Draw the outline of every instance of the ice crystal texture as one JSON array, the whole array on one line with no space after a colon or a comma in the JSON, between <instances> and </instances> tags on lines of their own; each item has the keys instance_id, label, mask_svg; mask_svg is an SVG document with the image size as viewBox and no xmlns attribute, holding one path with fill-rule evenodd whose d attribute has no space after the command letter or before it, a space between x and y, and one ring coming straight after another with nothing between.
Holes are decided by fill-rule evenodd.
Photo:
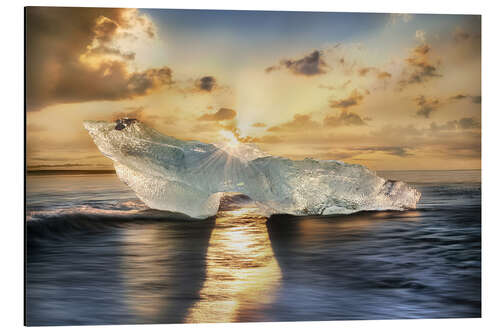
<instances>
[{"instance_id":1,"label":"ice crystal texture","mask_svg":"<svg viewBox=\"0 0 500 333\"><path fill-rule=\"evenodd\" d=\"M118 177L129 186L146 205L154 209L178 212L197 218L212 216L218 211L220 198L224 192L237 192L247 195L261 205L263 214L287 213L297 215L346 214L364 210L394 210L415 209L421 194L403 182L383 179L364 166L344 163L339 161L306 159L298 161L276 156L267 156L254 146L237 142L227 147L193 141L185 141L164 135L138 121L122 121L120 126L114 123L87 121L83 124L102 153L113 161Z\"/></svg>"}]
</instances>

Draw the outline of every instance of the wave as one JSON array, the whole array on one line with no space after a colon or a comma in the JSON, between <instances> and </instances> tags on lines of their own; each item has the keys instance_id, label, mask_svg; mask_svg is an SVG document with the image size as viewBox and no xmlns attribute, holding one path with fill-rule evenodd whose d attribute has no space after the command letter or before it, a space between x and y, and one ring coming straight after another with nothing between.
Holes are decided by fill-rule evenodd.
<instances>
[{"instance_id":1,"label":"wave","mask_svg":"<svg viewBox=\"0 0 500 333\"><path fill-rule=\"evenodd\" d=\"M32 246L40 241L61 240L67 239L72 234L101 232L113 229L118 229L127 228L134 224L143 224L169 221L170 222L185 222L189 223L207 220L194 219L182 213L156 210L148 208L142 209L105 209L88 206L83 206L46 210L42 209L29 212L26 217L26 231L28 235L28 245Z\"/></svg>"}]
</instances>

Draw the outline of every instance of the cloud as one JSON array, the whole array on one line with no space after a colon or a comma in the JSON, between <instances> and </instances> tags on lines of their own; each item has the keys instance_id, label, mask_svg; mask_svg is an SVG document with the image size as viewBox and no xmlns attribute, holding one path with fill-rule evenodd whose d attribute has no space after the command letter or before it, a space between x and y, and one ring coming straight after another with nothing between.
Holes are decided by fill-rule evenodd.
<instances>
[{"instance_id":1,"label":"cloud","mask_svg":"<svg viewBox=\"0 0 500 333\"><path fill-rule=\"evenodd\" d=\"M363 77L371 71L373 71L377 69L373 67L363 67L358 70L359 75Z\"/></svg>"},{"instance_id":2,"label":"cloud","mask_svg":"<svg viewBox=\"0 0 500 333\"><path fill-rule=\"evenodd\" d=\"M315 50L309 54L297 60L285 59L280 62L280 65L276 65L266 68L266 74L280 69L285 68L289 70L294 74L304 76L313 76L322 74L326 73L329 69L329 67L323 59L323 55L321 51Z\"/></svg>"},{"instance_id":3,"label":"cloud","mask_svg":"<svg viewBox=\"0 0 500 333\"><path fill-rule=\"evenodd\" d=\"M476 104L481 104L482 100L482 98L479 94L479 96L471 96L472 102Z\"/></svg>"},{"instance_id":4,"label":"cloud","mask_svg":"<svg viewBox=\"0 0 500 333\"><path fill-rule=\"evenodd\" d=\"M421 30L416 30L415 37L416 39L422 43L424 43L426 39L425 35L425 31Z\"/></svg>"},{"instance_id":5,"label":"cloud","mask_svg":"<svg viewBox=\"0 0 500 333\"><path fill-rule=\"evenodd\" d=\"M112 44L116 39L125 38L123 37L130 38L133 36L129 33L120 31L127 28L131 23L129 20L131 20L132 16L136 18L139 17L135 11L122 12L126 17L121 23L102 15L96 19L93 29L94 36L92 41L86 46L86 52L80 55L79 59L84 62L91 64L98 62L103 59L113 60L114 59L121 59L126 61L135 59L135 52L124 52Z\"/></svg>"},{"instance_id":6,"label":"cloud","mask_svg":"<svg viewBox=\"0 0 500 333\"><path fill-rule=\"evenodd\" d=\"M211 113L203 114L202 116L198 118L198 120L207 121L218 121L231 120L235 118L237 114L234 110L227 108L221 108L215 113L209 114Z\"/></svg>"},{"instance_id":7,"label":"cloud","mask_svg":"<svg viewBox=\"0 0 500 333\"><path fill-rule=\"evenodd\" d=\"M456 27L453 33L453 39L457 42L459 42L467 40L472 37L471 36L470 33L469 33L465 31L460 27Z\"/></svg>"},{"instance_id":8,"label":"cloud","mask_svg":"<svg viewBox=\"0 0 500 333\"><path fill-rule=\"evenodd\" d=\"M407 23L412 20L413 16L412 14L400 13L390 13L389 16L389 23L392 25L401 22Z\"/></svg>"},{"instance_id":9,"label":"cloud","mask_svg":"<svg viewBox=\"0 0 500 333\"><path fill-rule=\"evenodd\" d=\"M148 94L157 89L172 84L172 71L169 67L154 68L143 71L130 71L129 62L134 60L136 54L120 49L117 45L118 40L139 34L154 38L154 26L148 18L133 9L52 7L29 7L26 14L26 74L27 111L37 111L54 104L92 101L129 99Z\"/></svg>"},{"instance_id":10,"label":"cloud","mask_svg":"<svg viewBox=\"0 0 500 333\"><path fill-rule=\"evenodd\" d=\"M449 98L452 100L461 100L466 98L470 96L462 94L459 94L455 95Z\"/></svg>"},{"instance_id":11,"label":"cloud","mask_svg":"<svg viewBox=\"0 0 500 333\"><path fill-rule=\"evenodd\" d=\"M318 87L322 89L333 90L342 90L346 88L348 88L346 87L352 83L351 79L344 82L344 83L337 86L333 85L328 85L320 84Z\"/></svg>"},{"instance_id":12,"label":"cloud","mask_svg":"<svg viewBox=\"0 0 500 333\"><path fill-rule=\"evenodd\" d=\"M465 117L458 120L447 121L447 122L441 125L436 124L435 122L431 123L430 127L429 129L433 132L447 131L451 131L459 129L463 130L480 129L481 125L479 121L471 117Z\"/></svg>"},{"instance_id":13,"label":"cloud","mask_svg":"<svg viewBox=\"0 0 500 333\"><path fill-rule=\"evenodd\" d=\"M386 71L384 71L375 67L362 67L358 69L358 73L360 77L366 77L368 74L373 73L376 77L377 79L384 80L392 78L392 74Z\"/></svg>"},{"instance_id":14,"label":"cloud","mask_svg":"<svg viewBox=\"0 0 500 333\"><path fill-rule=\"evenodd\" d=\"M270 144L279 143L283 142L283 138L282 140L279 136L269 135L263 135L265 136L257 137L246 137L240 138L238 139L242 142L249 143L259 143Z\"/></svg>"},{"instance_id":15,"label":"cloud","mask_svg":"<svg viewBox=\"0 0 500 333\"><path fill-rule=\"evenodd\" d=\"M148 125L148 126L155 127L158 122L160 122L167 125L171 125L177 122L178 118L174 115L169 115L164 113L164 112L160 115L149 113L151 112L146 112L146 108L142 106L133 106L124 108L123 111L118 112L114 112L111 116L111 120L114 121L124 118L131 118L136 119Z\"/></svg>"},{"instance_id":16,"label":"cloud","mask_svg":"<svg viewBox=\"0 0 500 333\"><path fill-rule=\"evenodd\" d=\"M321 125L317 122L312 119L311 115L305 114L295 114L293 120L290 121L277 126L274 126L268 129L268 131L273 132L293 131L319 128Z\"/></svg>"},{"instance_id":17,"label":"cloud","mask_svg":"<svg viewBox=\"0 0 500 333\"><path fill-rule=\"evenodd\" d=\"M253 122L252 127L260 128L267 127L267 125L265 123L261 122L257 122L255 123L254 124Z\"/></svg>"},{"instance_id":18,"label":"cloud","mask_svg":"<svg viewBox=\"0 0 500 333\"><path fill-rule=\"evenodd\" d=\"M111 115L112 120L115 120L123 118L132 118L140 120L144 117L144 107L140 106L138 107L129 107L125 108L125 110L121 112L116 112Z\"/></svg>"},{"instance_id":19,"label":"cloud","mask_svg":"<svg viewBox=\"0 0 500 333\"><path fill-rule=\"evenodd\" d=\"M458 124L459 128L464 129L472 129L481 128L481 124L476 120L470 117L466 117L468 118L463 118L458 121Z\"/></svg>"},{"instance_id":20,"label":"cloud","mask_svg":"<svg viewBox=\"0 0 500 333\"><path fill-rule=\"evenodd\" d=\"M381 152L400 157L406 157L414 155L408 151L411 149L407 147L395 146L374 146L372 147L366 147L354 148L353 150L362 152L371 153Z\"/></svg>"},{"instance_id":21,"label":"cloud","mask_svg":"<svg viewBox=\"0 0 500 333\"><path fill-rule=\"evenodd\" d=\"M31 123L27 125L26 130L29 133L42 132L47 130L48 129L44 126L39 125L37 124Z\"/></svg>"},{"instance_id":22,"label":"cloud","mask_svg":"<svg viewBox=\"0 0 500 333\"><path fill-rule=\"evenodd\" d=\"M442 102L439 99L435 98L428 98L422 95L421 95L414 99L418 107L417 110L416 114L417 116L421 116L427 118L441 106L442 106Z\"/></svg>"},{"instance_id":23,"label":"cloud","mask_svg":"<svg viewBox=\"0 0 500 333\"><path fill-rule=\"evenodd\" d=\"M458 121L456 120L452 120L454 121L448 121L445 123L441 125L439 125L434 122L431 123L430 128L429 126L430 131L435 132L445 131L456 130L458 126Z\"/></svg>"},{"instance_id":24,"label":"cloud","mask_svg":"<svg viewBox=\"0 0 500 333\"><path fill-rule=\"evenodd\" d=\"M412 124L404 126L396 126L392 125L386 125L379 129L371 132L372 136L379 138L389 139L391 141L397 140L401 141L403 138L410 137L415 138L413 137L418 137L423 135L423 131Z\"/></svg>"},{"instance_id":25,"label":"cloud","mask_svg":"<svg viewBox=\"0 0 500 333\"><path fill-rule=\"evenodd\" d=\"M473 95L463 94L460 93L450 97L449 99L453 101L457 101L466 99L470 99L471 102L475 104L481 104L481 96L475 96Z\"/></svg>"},{"instance_id":26,"label":"cloud","mask_svg":"<svg viewBox=\"0 0 500 333\"><path fill-rule=\"evenodd\" d=\"M378 79L390 79L392 76L392 74L388 72L384 71L382 71L378 73L377 76Z\"/></svg>"},{"instance_id":27,"label":"cloud","mask_svg":"<svg viewBox=\"0 0 500 333\"><path fill-rule=\"evenodd\" d=\"M429 44L421 44L412 50L410 56L405 60L407 65L403 77L399 82L400 89L404 89L408 85L424 83L433 78L439 77L443 76L436 71L439 63L430 61L429 53L431 50Z\"/></svg>"},{"instance_id":28,"label":"cloud","mask_svg":"<svg viewBox=\"0 0 500 333\"><path fill-rule=\"evenodd\" d=\"M329 127L350 126L357 126L366 125L366 123L357 113L351 112L344 110L339 115L335 116L329 116L325 117L324 121L324 125Z\"/></svg>"},{"instance_id":29,"label":"cloud","mask_svg":"<svg viewBox=\"0 0 500 333\"><path fill-rule=\"evenodd\" d=\"M215 77L211 76L204 76L196 81L195 84L196 89L203 92L211 92L217 85Z\"/></svg>"},{"instance_id":30,"label":"cloud","mask_svg":"<svg viewBox=\"0 0 500 333\"><path fill-rule=\"evenodd\" d=\"M364 98L364 96L363 95L359 93L357 89L356 89L351 92L351 93L348 98L334 100L330 100L330 107L333 108L346 109L359 105Z\"/></svg>"},{"instance_id":31,"label":"cloud","mask_svg":"<svg viewBox=\"0 0 500 333\"><path fill-rule=\"evenodd\" d=\"M93 48L89 49L81 59L84 58L83 59L87 57L96 56L100 57L103 56L111 56L111 55L122 59L126 61L130 61L135 59L135 55L137 55L133 52L124 52L117 48L101 45L100 46Z\"/></svg>"}]
</instances>

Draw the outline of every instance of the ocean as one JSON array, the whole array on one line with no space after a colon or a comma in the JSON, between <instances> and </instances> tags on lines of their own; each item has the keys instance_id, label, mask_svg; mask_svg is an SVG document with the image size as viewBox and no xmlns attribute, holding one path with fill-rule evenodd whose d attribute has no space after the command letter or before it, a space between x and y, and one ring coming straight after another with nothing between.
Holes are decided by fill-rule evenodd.
<instances>
[{"instance_id":1,"label":"ocean","mask_svg":"<svg viewBox=\"0 0 500 333\"><path fill-rule=\"evenodd\" d=\"M288 215L260 216L255 205L245 196L231 193L224 197L217 216L201 221L149 209L113 174L38 173L28 175L26 181L26 321L29 326L219 322L247 322L481 317L481 172L477 170L453 171L379 171L381 177L409 182L423 194L416 210L364 212L349 215L297 217Z\"/></svg>"}]
</instances>

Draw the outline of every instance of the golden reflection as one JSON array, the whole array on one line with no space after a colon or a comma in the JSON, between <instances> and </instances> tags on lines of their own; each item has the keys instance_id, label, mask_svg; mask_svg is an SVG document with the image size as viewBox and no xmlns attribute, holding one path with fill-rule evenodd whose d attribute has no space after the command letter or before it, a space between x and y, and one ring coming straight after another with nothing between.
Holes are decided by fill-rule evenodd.
<instances>
[{"instance_id":1,"label":"golden reflection","mask_svg":"<svg viewBox=\"0 0 500 333\"><path fill-rule=\"evenodd\" d=\"M329 237L333 239L354 233L365 229L369 230L377 224L384 223L391 223L391 221L402 222L400 221L419 223L421 214L418 210L409 210L407 211L370 211L347 215L342 215L334 217L326 217L322 216L308 217L301 218L301 223L296 223L297 228L299 228L298 237L297 241L304 242L315 242L320 238ZM333 235L331 230L335 230Z\"/></svg>"},{"instance_id":2,"label":"golden reflection","mask_svg":"<svg viewBox=\"0 0 500 333\"><path fill-rule=\"evenodd\" d=\"M189 311L185 321L190 323L201 322L231 322L243 320L266 320L255 313L260 309L273 301L275 292L281 281L281 272L273 252L267 231L265 218L256 214L256 207L244 207L233 211L221 211L217 217L215 227L212 232L208 247L206 261L207 268L205 281L200 292L200 299Z\"/></svg>"},{"instance_id":3,"label":"golden reflection","mask_svg":"<svg viewBox=\"0 0 500 333\"><path fill-rule=\"evenodd\" d=\"M158 230L154 225L150 225L139 228L133 228L124 230L125 244L124 251L127 259L123 263L125 282L128 297L125 298L129 307L141 318L148 319L152 319L159 315L159 311L166 306L166 300L164 292L160 293L152 288L145 288L144 286L152 285L161 281L164 273L164 267L157 264L160 258L171 251L166 248L168 243L158 247L161 235Z\"/></svg>"}]
</instances>

